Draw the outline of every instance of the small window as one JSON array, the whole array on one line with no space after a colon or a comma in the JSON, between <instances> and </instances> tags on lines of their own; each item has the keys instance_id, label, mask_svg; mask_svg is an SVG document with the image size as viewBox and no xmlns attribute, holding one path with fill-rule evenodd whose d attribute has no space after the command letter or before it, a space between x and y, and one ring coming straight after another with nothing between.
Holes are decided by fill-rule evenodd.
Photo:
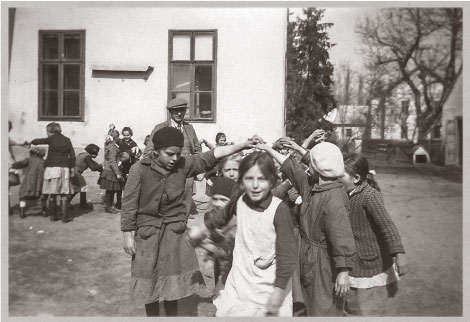
<instances>
[{"instance_id":1,"label":"small window","mask_svg":"<svg viewBox=\"0 0 470 322\"><path fill-rule=\"evenodd\" d=\"M39 31L39 103L38 120L56 120L83 121L84 92L85 40L85 31L81 30L76 30L72 31Z\"/></svg>"},{"instance_id":2,"label":"small window","mask_svg":"<svg viewBox=\"0 0 470 322\"><path fill-rule=\"evenodd\" d=\"M185 98L189 103L187 113L185 117L186 120L203 122L214 122L216 111L216 61L217 35L216 31L208 30L210 31L203 30L199 31L169 31L169 68L168 101L174 98L179 97Z\"/></svg>"},{"instance_id":3,"label":"small window","mask_svg":"<svg viewBox=\"0 0 470 322\"><path fill-rule=\"evenodd\" d=\"M346 131L346 137L352 137L352 129L351 128L347 128Z\"/></svg>"}]
</instances>

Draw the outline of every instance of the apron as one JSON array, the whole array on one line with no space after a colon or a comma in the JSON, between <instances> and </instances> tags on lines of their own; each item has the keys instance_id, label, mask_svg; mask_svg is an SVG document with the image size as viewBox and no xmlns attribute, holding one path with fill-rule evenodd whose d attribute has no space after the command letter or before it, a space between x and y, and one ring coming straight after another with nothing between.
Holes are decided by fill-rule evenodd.
<instances>
[{"instance_id":1,"label":"apron","mask_svg":"<svg viewBox=\"0 0 470 322\"><path fill-rule=\"evenodd\" d=\"M243 317L266 316L266 305L275 288L276 269L275 248L276 235L273 221L276 210L281 201L279 198L273 197L271 204L263 213L250 209L244 202L241 196L237 203L237 226L232 268L229 274L225 285L225 289L221 291L220 296L213 300L217 309L216 316ZM288 293L279 311L279 316L292 316L292 285L290 280L287 286Z\"/></svg>"}]
</instances>

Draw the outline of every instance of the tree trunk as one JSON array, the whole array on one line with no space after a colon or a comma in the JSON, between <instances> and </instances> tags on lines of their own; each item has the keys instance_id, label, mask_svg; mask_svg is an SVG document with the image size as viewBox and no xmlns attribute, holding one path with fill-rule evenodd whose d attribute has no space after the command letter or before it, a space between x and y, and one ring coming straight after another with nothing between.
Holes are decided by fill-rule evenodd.
<instances>
[{"instance_id":1,"label":"tree trunk","mask_svg":"<svg viewBox=\"0 0 470 322\"><path fill-rule=\"evenodd\" d=\"M381 139L384 140L385 138L385 126L386 100L386 96L381 96L379 100L379 109L381 113Z\"/></svg>"},{"instance_id":2,"label":"tree trunk","mask_svg":"<svg viewBox=\"0 0 470 322\"><path fill-rule=\"evenodd\" d=\"M370 139L371 137L372 118L372 104L370 99L368 102L368 111L366 115L366 122L363 135L363 139Z\"/></svg>"}]
</instances>

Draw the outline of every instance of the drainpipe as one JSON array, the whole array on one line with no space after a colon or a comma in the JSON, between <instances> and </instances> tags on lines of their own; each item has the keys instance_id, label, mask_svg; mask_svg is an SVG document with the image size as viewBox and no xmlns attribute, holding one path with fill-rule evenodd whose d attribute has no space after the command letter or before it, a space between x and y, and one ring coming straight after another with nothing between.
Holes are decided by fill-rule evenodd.
<instances>
[{"instance_id":1,"label":"drainpipe","mask_svg":"<svg viewBox=\"0 0 470 322\"><path fill-rule=\"evenodd\" d=\"M16 8L8 8L8 57L8 76L10 72L11 53L13 41L14 27Z\"/></svg>"}]
</instances>

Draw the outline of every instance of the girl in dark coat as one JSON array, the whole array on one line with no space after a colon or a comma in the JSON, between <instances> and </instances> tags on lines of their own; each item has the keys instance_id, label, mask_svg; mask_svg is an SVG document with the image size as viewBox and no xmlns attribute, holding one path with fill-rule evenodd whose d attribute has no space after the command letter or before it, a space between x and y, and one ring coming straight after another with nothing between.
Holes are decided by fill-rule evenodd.
<instances>
[{"instance_id":1,"label":"girl in dark coat","mask_svg":"<svg viewBox=\"0 0 470 322\"><path fill-rule=\"evenodd\" d=\"M25 176L21 184L19 192L20 204L20 218L25 218L26 216L25 212L26 204L26 200L36 200L41 198L43 216L47 217L47 212L46 201L47 195L42 195L42 189L44 173L44 163L45 149L37 147L34 147L29 150L30 157L26 159L13 163L11 167L15 169L27 168L24 171Z\"/></svg>"},{"instance_id":2,"label":"girl in dark coat","mask_svg":"<svg viewBox=\"0 0 470 322\"><path fill-rule=\"evenodd\" d=\"M300 277L304 300L308 316L342 316L343 310L344 297L349 291L349 272L352 268L355 252L354 239L349 218L349 203L348 198L339 179L344 174L344 165L341 152L338 147L331 143L323 142L314 146L309 154L310 160L310 172L318 177L318 183L312 187L302 166L265 145L256 146L270 153L281 165L281 171L291 182L302 197L300 216L301 241L300 246Z\"/></svg>"},{"instance_id":3,"label":"girl in dark coat","mask_svg":"<svg viewBox=\"0 0 470 322\"><path fill-rule=\"evenodd\" d=\"M408 269L404 250L399 233L389 214L385 209L380 189L373 177L374 173L370 169L366 158L357 154L351 154L344 157L345 165L345 173L342 179L345 188L349 195L351 207L350 219L357 250L356 259L353 263L350 279L351 291L346 297L345 308L345 315L376 316L383 316L386 312L388 300L394 296L397 290L398 275L405 275Z\"/></svg>"},{"instance_id":4,"label":"girl in dark coat","mask_svg":"<svg viewBox=\"0 0 470 322\"><path fill-rule=\"evenodd\" d=\"M101 189L105 189L105 202L106 206L105 211L107 213L118 213L112 207L115 192L118 192L118 197L120 192L122 189L122 174L118 166L119 158L119 146L117 142L119 142L119 132L116 130L110 130L105 142L105 150L103 170L98 181ZM117 202L121 202L119 198Z\"/></svg>"},{"instance_id":5,"label":"girl in dark coat","mask_svg":"<svg viewBox=\"0 0 470 322\"><path fill-rule=\"evenodd\" d=\"M126 179L132 165L137 162L142 154L142 152L139 148L136 142L132 140L133 132L130 127L124 127L122 130L122 138L119 143L119 150L121 158L121 162L122 182L122 189L126 188L125 187ZM115 205L115 208L119 210L121 209L122 191L118 191L117 196L118 201ZM129 157L129 159L125 158L125 152Z\"/></svg>"},{"instance_id":6,"label":"girl in dark coat","mask_svg":"<svg viewBox=\"0 0 470 322\"><path fill-rule=\"evenodd\" d=\"M47 138L31 140L31 144L36 145L45 144L49 145L48 153L44 165L45 167L42 194L50 194L49 203L50 218L52 222L57 220L57 205L56 203L57 195L61 195L62 222L68 222L74 220L68 216L69 195L73 193L73 188L69 178L74 177L75 159L75 153L70 139L61 134L61 126L57 123L50 123L46 126L47 134Z\"/></svg>"}]
</instances>

